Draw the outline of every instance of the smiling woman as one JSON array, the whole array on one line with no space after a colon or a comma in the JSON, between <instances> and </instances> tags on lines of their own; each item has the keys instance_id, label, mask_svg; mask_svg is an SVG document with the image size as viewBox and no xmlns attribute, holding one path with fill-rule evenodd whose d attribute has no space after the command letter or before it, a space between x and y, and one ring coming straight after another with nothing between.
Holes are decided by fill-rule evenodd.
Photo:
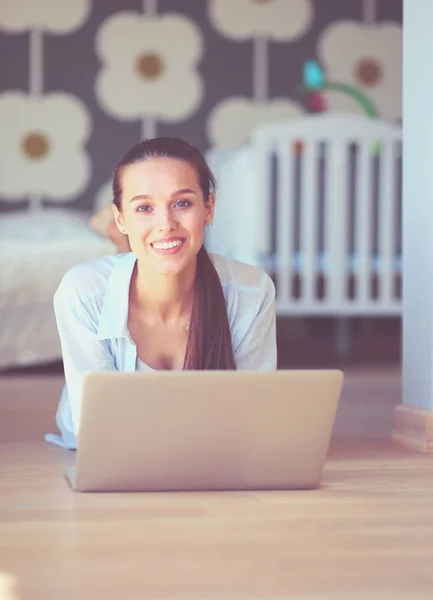
<instances>
[{"instance_id":1,"label":"smiling woman","mask_svg":"<svg viewBox=\"0 0 433 600\"><path fill-rule=\"evenodd\" d=\"M274 285L269 276L255 267L216 255L209 255L203 245L205 228L213 219L215 200L215 179L202 155L193 147L181 139L155 138L138 143L123 157L114 170L112 207L115 227L128 238L131 251L73 267L64 277L55 295L54 306L62 350L66 381L57 414L57 422L62 436L47 436L48 441L76 449L80 420L82 383L86 372L117 370L127 371L163 369L216 370L238 369L255 370L275 370L277 365Z\"/></svg>"}]
</instances>

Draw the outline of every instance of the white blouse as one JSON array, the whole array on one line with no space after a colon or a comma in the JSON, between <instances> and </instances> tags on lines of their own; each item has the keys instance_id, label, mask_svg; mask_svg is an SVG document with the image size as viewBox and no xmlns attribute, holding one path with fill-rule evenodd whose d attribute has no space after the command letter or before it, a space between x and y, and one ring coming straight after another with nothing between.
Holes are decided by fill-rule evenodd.
<instances>
[{"instance_id":1,"label":"white blouse","mask_svg":"<svg viewBox=\"0 0 433 600\"><path fill-rule=\"evenodd\" d=\"M79 431L83 377L88 372L117 370L121 371L152 370L149 366L138 359L135 345L127 333L130 282L137 257L132 253L104 257L72 267L63 278L54 296L54 309L61 344L66 383L62 391L57 414L57 422L61 435L47 435L47 441L69 448L76 448L76 436ZM238 370L275 370L277 366L275 288L272 279L264 272L257 268L216 254L210 254L219 275L225 298L235 360Z\"/></svg>"}]
</instances>

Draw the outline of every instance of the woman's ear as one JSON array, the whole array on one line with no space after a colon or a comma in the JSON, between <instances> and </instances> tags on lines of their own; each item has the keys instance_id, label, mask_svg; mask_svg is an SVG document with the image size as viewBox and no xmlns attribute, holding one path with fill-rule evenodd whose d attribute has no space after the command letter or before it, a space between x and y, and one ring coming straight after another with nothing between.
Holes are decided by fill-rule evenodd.
<instances>
[{"instance_id":1,"label":"woman's ear","mask_svg":"<svg viewBox=\"0 0 433 600\"><path fill-rule=\"evenodd\" d=\"M214 216L215 198L214 194L210 194L208 200L208 201L205 206L205 225L210 225L212 222Z\"/></svg>"}]
</instances>

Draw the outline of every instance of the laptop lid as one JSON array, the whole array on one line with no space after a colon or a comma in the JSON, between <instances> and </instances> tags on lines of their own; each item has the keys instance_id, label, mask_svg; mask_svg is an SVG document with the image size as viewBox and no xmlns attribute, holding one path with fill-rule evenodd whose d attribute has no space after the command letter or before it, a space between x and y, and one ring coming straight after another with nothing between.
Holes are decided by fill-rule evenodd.
<instances>
[{"instance_id":1,"label":"laptop lid","mask_svg":"<svg viewBox=\"0 0 433 600\"><path fill-rule=\"evenodd\" d=\"M155 491L301 489L317 487L320 483L343 381L343 372L331 370L280 370L273 372L219 371L193 371L113 372L88 374L84 380L81 423L76 456L75 489L79 491Z\"/></svg>"}]
</instances>

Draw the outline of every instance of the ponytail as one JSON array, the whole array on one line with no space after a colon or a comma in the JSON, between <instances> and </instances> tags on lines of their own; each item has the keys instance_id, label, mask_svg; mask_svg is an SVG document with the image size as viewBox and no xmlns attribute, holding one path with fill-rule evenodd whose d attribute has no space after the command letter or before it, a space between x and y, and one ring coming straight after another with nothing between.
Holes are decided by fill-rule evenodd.
<instances>
[{"instance_id":1,"label":"ponytail","mask_svg":"<svg viewBox=\"0 0 433 600\"><path fill-rule=\"evenodd\" d=\"M184 365L185 370L236 370L236 364L234 359L231 336L224 295L218 274L206 249L202 246L197 256L197 264L195 284L195 293L189 329Z\"/></svg>"}]
</instances>

